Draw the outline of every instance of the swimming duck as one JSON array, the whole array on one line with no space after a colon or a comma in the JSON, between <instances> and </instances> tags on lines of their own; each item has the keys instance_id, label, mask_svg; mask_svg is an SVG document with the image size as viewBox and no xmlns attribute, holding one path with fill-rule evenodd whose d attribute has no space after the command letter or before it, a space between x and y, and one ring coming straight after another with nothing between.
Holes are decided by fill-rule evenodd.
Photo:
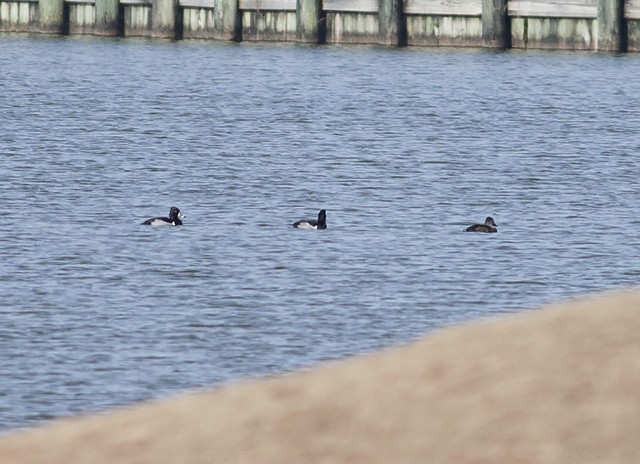
<instances>
[{"instance_id":1,"label":"swimming duck","mask_svg":"<svg viewBox=\"0 0 640 464\"><path fill-rule=\"evenodd\" d=\"M484 224L475 224L466 228L466 232L476 232L493 233L497 232L497 226L494 221L493 217L486 217Z\"/></svg>"},{"instance_id":2,"label":"swimming duck","mask_svg":"<svg viewBox=\"0 0 640 464\"><path fill-rule=\"evenodd\" d=\"M327 229L326 220L326 210L322 208L319 212L317 220L310 220L312 219L304 220L300 220L293 223L293 227L301 229Z\"/></svg>"},{"instance_id":3,"label":"swimming duck","mask_svg":"<svg viewBox=\"0 0 640 464\"><path fill-rule=\"evenodd\" d=\"M143 225L160 226L174 226L183 225L182 219L185 217L176 206L170 208L169 217L159 217L151 218L147 220L142 223Z\"/></svg>"}]
</instances>

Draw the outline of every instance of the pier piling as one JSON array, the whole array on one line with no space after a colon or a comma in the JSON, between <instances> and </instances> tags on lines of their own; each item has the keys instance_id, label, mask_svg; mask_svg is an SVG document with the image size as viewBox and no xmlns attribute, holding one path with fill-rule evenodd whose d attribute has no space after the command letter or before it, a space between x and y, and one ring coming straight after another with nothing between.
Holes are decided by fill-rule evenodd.
<instances>
[{"instance_id":1,"label":"pier piling","mask_svg":"<svg viewBox=\"0 0 640 464\"><path fill-rule=\"evenodd\" d=\"M310 43L324 43L326 36L325 25L326 25L324 17L322 13L322 0L296 0L296 39L301 42Z\"/></svg>"},{"instance_id":2,"label":"pier piling","mask_svg":"<svg viewBox=\"0 0 640 464\"><path fill-rule=\"evenodd\" d=\"M62 34L65 28L64 7L65 4L64 0L39 0L39 32L48 33L55 33Z\"/></svg>"},{"instance_id":3,"label":"pier piling","mask_svg":"<svg viewBox=\"0 0 640 464\"><path fill-rule=\"evenodd\" d=\"M405 32L406 28L403 24L402 0L379 0L378 15L378 25L379 43L385 45L393 45L397 46L404 45L406 34Z\"/></svg>"},{"instance_id":4,"label":"pier piling","mask_svg":"<svg viewBox=\"0 0 640 464\"><path fill-rule=\"evenodd\" d=\"M597 49L601 51L609 51L613 52L626 51L626 31L624 17L624 0L598 0L597 8L598 20L598 30Z\"/></svg>"},{"instance_id":5,"label":"pier piling","mask_svg":"<svg viewBox=\"0 0 640 464\"><path fill-rule=\"evenodd\" d=\"M509 17L507 11L507 0L482 0L482 43L483 47L492 48L509 48L511 44L510 23Z\"/></svg>"},{"instance_id":6,"label":"pier piling","mask_svg":"<svg viewBox=\"0 0 640 464\"><path fill-rule=\"evenodd\" d=\"M640 51L640 0L336 0L0 0L0 31L159 37L182 39L195 38L218 40L288 41L306 43L352 43L388 45L484 47L497 49L526 48L582 50L614 52Z\"/></svg>"},{"instance_id":7,"label":"pier piling","mask_svg":"<svg viewBox=\"0 0 640 464\"><path fill-rule=\"evenodd\" d=\"M114 36L118 35L119 25L119 0L95 0L95 26L94 30L95 34L99 35Z\"/></svg>"}]
</instances>

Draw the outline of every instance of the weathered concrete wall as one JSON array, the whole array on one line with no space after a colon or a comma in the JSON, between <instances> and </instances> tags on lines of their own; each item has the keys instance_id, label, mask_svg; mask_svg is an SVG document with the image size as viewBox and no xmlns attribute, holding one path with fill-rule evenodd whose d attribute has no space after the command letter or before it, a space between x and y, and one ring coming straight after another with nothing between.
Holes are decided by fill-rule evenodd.
<instances>
[{"instance_id":1,"label":"weathered concrete wall","mask_svg":"<svg viewBox=\"0 0 640 464\"><path fill-rule=\"evenodd\" d=\"M124 10L124 36L137 36L148 37L152 36L151 8L151 4L134 4L130 5L127 5Z\"/></svg>"},{"instance_id":2,"label":"weathered concrete wall","mask_svg":"<svg viewBox=\"0 0 640 464\"><path fill-rule=\"evenodd\" d=\"M551 49L595 50L598 30L596 21L588 19L537 18L512 18L511 22L512 42L512 48Z\"/></svg>"},{"instance_id":3,"label":"weathered concrete wall","mask_svg":"<svg viewBox=\"0 0 640 464\"><path fill-rule=\"evenodd\" d=\"M623 30L624 12L624 0L598 0L597 11L598 38L596 48L602 51L619 51L626 46L627 37L622 37Z\"/></svg>"},{"instance_id":4,"label":"weathered concrete wall","mask_svg":"<svg viewBox=\"0 0 640 464\"><path fill-rule=\"evenodd\" d=\"M628 34L628 44L627 42L628 51L636 52L640 52L640 21L636 20L629 20L627 24Z\"/></svg>"},{"instance_id":5,"label":"weathered concrete wall","mask_svg":"<svg viewBox=\"0 0 640 464\"><path fill-rule=\"evenodd\" d=\"M509 16L508 18L507 0L482 0L482 46L490 48L508 48L511 41Z\"/></svg>"},{"instance_id":6,"label":"weathered concrete wall","mask_svg":"<svg viewBox=\"0 0 640 464\"><path fill-rule=\"evenodd\" d=\"M322 0L296 0L296 38L298 42L317 43L324 43L326 40L326 27L325 19L322 8Z\"/></svg>"},{"instance_id":7,"label":"weathered concrete wall","mask_svg":"<svg viewBox=\"0 0 640 464\"><path fill-rule=\"evenodd\" d=\"M14 1L10 2L2 1L0 4L0 31L7 32L21 32L37 30L39 23L39 19L38 12L39 8L37 2L20 2Z\"/></svg>"},{"instance_id":8,"label":"weathered concrete wall","mask_svg":"<svg viewBox=\"0 0 640 464\"><path fill-rule=\"evenodd\" d=\"M213 38L214 32L216 25L214 10L213 8L200 8L191 7L187 8L183 8L183 38L194 39L196 38L207 39Z\"/></svg>"},{"instance_id":9,"label":"weathered concrete wall","mask_svg":"<svg viewBox=\"0 0 640 464\"><path fill-rule=\"evenodd\" d=\"M406 28L405 19L402 12L403 8L403 0L379 0L378 5L378 43L385 45L404 45L406 42Z\"/></svg>"},{"instance_id":10,"label":"weathered concrete wall","mask_svg":"<svg viewBox=\"0 0 640 464\"><path fill-rule=\"evenodd\" d=\"M178 30L181 30L181 25L178 25L179 17L177 13L178 4L176 0L128 0L124 5L124 36L131 36L174 38L175 38Z\"/></svg>"},{"instance_id":11,"label":"weathered concrete wall","mask_svg":"<svg viewBox=\"0 0 640 464\"><path fill-rule=\"evenodd\" d=\"M92 34L94 33L96 18L95 5L91 3L77 3L69 5L69 33L76 34Z\"/></svg>"},{"instance_id":12,"label":"weathered concrete wall","mask_svg":"<svg viewBox=\"0 0 640 464\"><path fill-rule=\"evenodd\" d=\"M380 18L385 16L379 14L381 3L386 0L322 0L322 7L324 12L326 25L326 43L348 43L375 44L380 42Z\"/></svg>"},{"instance_id":13,"label":"weathered concrete wall","mask_svg":"<svg viewBox=\"0 0 640 464\"><path fill-rule=\"evenodd\" d=\"M242 13L239 7L238 0L181 0L178 6L176 20L183 23L176 28L176 38L221 40L228 41L239 40L241 32L241 17Z\"/></svg>"},{"instance_id":14,"label":"weathered concrete wall","mask_svg":"<svg viewBox=\"0 0 640 464\"><path fill-rule=\"evenodd\" d=\"M39 18L39 24L38 29L40 32L51 33L60 33L64 32L64 0L40 0L38 12Z\"/></svg>"},{"instance_id":15,"label":"weathered concrete wall","mask_svg":"<svg viewBox=\"0 0 640 464\"><path fill-rule=\"evenodd\" d=\"M331 43L374 44L378 43L378 31L379 27L377 15L372 13L332 12L326 13L326 42Z\"/></svg>"},{"instance_id":16,"label":"weathered concrete wall","mask_svg":"<svg viewBox=\"0 0 640 464\"><path fill-rule=\"evenodd\" d=\"M407 45L435 46L475 46L482 41L482 21L480 17L451 16L433 16L413 15L407 17Z\"/></svg>"},{"instance_id":17,"label":"weathered concrete wall","mask_svg":"<svg viewBox=\"0 0 640 464\"><path fill-rule=\"evenodd\" d=\"M19 0L0 0L0 31L6 31L110 35L257 41L291 41L313 43L350 43L391 45L484 47L491 48L532 48L607 51L640 51L640 0Z\"/></svg>"},{"instance_id":18,"label":"weathered concrete wall","mask_svg":"<svg viewBox=\"0 0 640 464\"><path fill-rule=\"evenodd\" d=\"M242 39L248 41L279 41L283 42L296 40L296 11L242 11Z\"/></svg>"},{"instance_id":19,"label":"weathered concrete wall","mask_svg":"<svg viewBox=\"0 0 640 464\"><path fill-rule=\"evenodd\" d=\"M176 12L178 0L152 0L151 17L151 29L150 27L151 36L158 37L175 37L176 33Z\"/></svg>"},{"instance_id":20,"label":"weathered concrete wall","mask_svg":"<svg viewBox=\"0 0 640 464\"><path fill-rule=\"evenodd\" d=\"M100 35L106 35L110 36L117 35L119 31L119 0L95 0L95 25L93 31L93 33Z\"/></svg>"},{"instance_id":21,"label":"weathered concrete wall","mask_svg":"<svg viewBox=\"0 0 640 464\"><path fill-rule=\"evenodd\" d=\"M637 52L640 51L640 0L626 0L623 7L624 19L621 26L622 28L621 35L626 38L626 42L623 43L623 51L633 51Z\"/></svg>"}]
</instances>

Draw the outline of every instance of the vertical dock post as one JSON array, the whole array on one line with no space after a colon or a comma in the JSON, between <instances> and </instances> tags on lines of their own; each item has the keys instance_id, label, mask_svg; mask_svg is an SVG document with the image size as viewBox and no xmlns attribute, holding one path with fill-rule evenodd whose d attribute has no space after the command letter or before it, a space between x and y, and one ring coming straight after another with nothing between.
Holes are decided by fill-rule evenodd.
<instances>
[{"instance_id":1,"label":"vertical dock post","mask_svg":"<svg viewBox=\"0 0 640 464\"><path fill-rule=\"evenodd\" d=\"M242 28L241 23L241 17L238 0L215 0L214 19L216 26L215 40L221 40L240 41Z\"/></svg>"},{"instance_id":2,"label":"vertical dock post","mask_svg":"<svg viewBox=\"0 0 640 464\"><path fill-rule=\"evenodd\" d=\"M511 36L510 23L507 11L507 0L482 0L482 28L483 46L489 48L511 48Z\"/></svg>"},{"instance_id":3,"label":"vertical dock post","mask_svg":"<svg viewBox=\"0 0 640 464\"><path fill-rule=\"evenodd\" d=\"M597 14L598 30L597 50L602 51L614 51L612 52L626 51L628 41L626 24L624 16L624 0L598 0Z\"/></svg>"},{"instance_id":4,"label":"vertical dock post","mask_svg":"<svg viewBox=\"0 0 640 464\"><path fill-rule=\"evenodd\" d=\"M119 0L95 0L95 13L96 17L95 24L95 34L100 35L116 36L120 32L118 31L119 11Z\"/></svg>"},{"instance_id":5,"label":"vertical dock post","mask_svg":"<svg viewBox=\"0 0 640 464\"><path fill-rule=\"evenodd\" d=\"M322 10L322 0L296 0L296 37L297 41L309 43L324 43L326 40L326 24Z\"/></svg>"},{"instance_id":6,"label":"vertical dock post","mask_svg":"<svg viewBox=\"0 0 640 464\"><path fill-rule=\"evenodd\" d=\"M151 16L152 35L159 37L175 37L175 13L177 0L152 0Z\"/></svg>"},{"instance_id":7,"label":"vertical dock post","mask_svg":"<svg viewBox=\"0 0 640 464\"><path fill-rule=\"evenodd\" d=\"M379 43L386 45L395 45L397 46L406 44L406 28L402 8L403 0L379 0L378 5L378 23Z\"/></svg>"},{"instance_id":8,"label":"vertical dock post","mask_svg":"<svg viewBox=\"0 0 640 464\"><path fill-rule=\"evenodd\" d=\"M184 7L180 4L180 0L175 0L175 29L174 38L178 40L184 40Z\"/></svg>"},{"instance_id":9,"label":"vertical dock post","mask_svg":"<svg viewBox=\"0 0 640 464\"><path fill-rule=\"evenodd\" d=\"M64 16L64 0L39 0L39 32L52 33L63 33L65 25Z\"/></svg>"},{"instance_id":10,"label":"vertical dock post","mask_svg":"<svg viewBox=\"0 0 640 464\"><path fill-rule=\"evenodd\" d=\"M120 2L118 6L117 27L117 37L125 37L126 21L126 6Z\"/></svg>"},{"instance_id":11,"label":"vertical dock post","mask_svg":"<svg viewBox=\"0 0 640 464\"><path fill-rule=\"evenodd\" d=\"M62 26L61 31L62 35L68 36L70 33L70 23L71 9L70 4L66 1L63 2L63 7Z\"/></svg>"}]
</instances>

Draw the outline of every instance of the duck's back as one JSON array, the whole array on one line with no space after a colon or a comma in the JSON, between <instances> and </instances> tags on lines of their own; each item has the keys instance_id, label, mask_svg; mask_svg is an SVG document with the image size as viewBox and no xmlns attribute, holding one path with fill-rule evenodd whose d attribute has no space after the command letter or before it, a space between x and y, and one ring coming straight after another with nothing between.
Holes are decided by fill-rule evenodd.
<instances>
[{"instance_id":1,"label":"duck's back","mask_svg":"<svg viewBox=\"0 0 640 464\"><path fill-rule=\"evenodd\" d=\"M142 223L144 225L159 226L163 226L174 225L172 221L168 218L164 217L157 217L155 218L151 218L147 220Z\"/></svg>"},{"instance_id":2,"label":"duck's back","mask_svg":"<svg viewBox=\"0 0 640 464\"><path fill-rule=\"evenodd\" d=\"M468 232L476 232L489 233L493 233L497 232L497 229L483 224L477 224L470 226L465 230Z\"/></svg>"}]
</instances>

